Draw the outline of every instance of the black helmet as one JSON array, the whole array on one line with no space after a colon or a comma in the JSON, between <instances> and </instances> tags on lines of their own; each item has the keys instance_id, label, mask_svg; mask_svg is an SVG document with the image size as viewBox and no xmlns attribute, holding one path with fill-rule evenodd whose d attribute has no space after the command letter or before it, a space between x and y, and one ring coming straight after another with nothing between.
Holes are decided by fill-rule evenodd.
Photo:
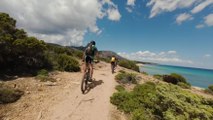
<instances>
[{"instance_id":1,"label":"black helmet","mask_svg":"<svg viewBox=\"0 0 213 120\"><path fill-rule=\"evenodd\" d=\"M93 45L97 44L94 42L96 41L94 41L89 42Z\"/></svg>"}]
</instances>

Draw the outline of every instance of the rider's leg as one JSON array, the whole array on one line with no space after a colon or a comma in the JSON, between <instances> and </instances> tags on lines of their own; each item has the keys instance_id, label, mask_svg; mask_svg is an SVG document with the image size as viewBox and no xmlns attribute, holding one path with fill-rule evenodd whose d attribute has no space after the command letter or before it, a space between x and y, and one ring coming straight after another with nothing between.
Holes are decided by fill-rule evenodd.
<instances>
[{"instance_id":1,"label":"rider's leg","mask_svg":"<svg viewBox=\"0 0 213 120\"><path fill-rule=\"evenodd\" d=\"M84 61L83 70L84 75L86 72L86 71L88 64L88 58L86 57Z\"/></svg>"},{"instance_id":2,"label":"rider's leg","mask_svg":"<svg viewBox=\"0 0 213 120\"><path fill-rule=\"evenodd\" d=\"M90 77L92 80L93 76L93 64L91 62L89 66L90 68Z\"/></svg>"}]
</instances>

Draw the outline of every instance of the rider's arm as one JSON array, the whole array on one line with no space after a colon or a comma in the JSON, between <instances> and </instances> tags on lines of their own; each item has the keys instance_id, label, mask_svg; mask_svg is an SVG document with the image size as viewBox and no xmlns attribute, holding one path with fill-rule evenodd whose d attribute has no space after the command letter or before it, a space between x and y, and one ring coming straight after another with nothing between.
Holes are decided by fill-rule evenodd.
<instances>
[{"instance_id":1,"label":"rider's arm","mask_svg":"<svg viewBox=\"0 0 213 120\"><path fill-rule=\"evenodd\" d=\"M82 60L84 63L85 57L85 51L83 53Z\"/></svg>"},{"instance_id":2,"label":"rider's arm","mask_svg":"<svg viewBox=\"0 0 213 120\"><path fill-rule=\"evenodd\" d=\"M97 48L96 48L95 52L95 56L98 61L99 55Z\"/></svg>"}]
</instances>

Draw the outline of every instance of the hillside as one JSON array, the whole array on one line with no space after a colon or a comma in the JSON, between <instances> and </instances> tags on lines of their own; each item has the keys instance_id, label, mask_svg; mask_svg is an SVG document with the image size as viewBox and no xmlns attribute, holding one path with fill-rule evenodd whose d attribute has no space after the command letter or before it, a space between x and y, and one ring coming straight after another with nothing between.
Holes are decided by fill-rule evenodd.
<instances>
[{"instance_id":1,"label":"hillside","mask_svg":"<svg viewBox=\"0 0 213 120\"><path fill-rule=\"evenodd\" d=\"M99 51L99 57L105 59L109 59L113 56L114 56L119 60L125 60L127 59L122 57L116 53L112 51L105 51L101 50L103 51ZM69 48L80 50L83 51L85 50L85 47L83 46L78 47L74 46L72 46L70 47Z\"/></svg>"}]
</instances>

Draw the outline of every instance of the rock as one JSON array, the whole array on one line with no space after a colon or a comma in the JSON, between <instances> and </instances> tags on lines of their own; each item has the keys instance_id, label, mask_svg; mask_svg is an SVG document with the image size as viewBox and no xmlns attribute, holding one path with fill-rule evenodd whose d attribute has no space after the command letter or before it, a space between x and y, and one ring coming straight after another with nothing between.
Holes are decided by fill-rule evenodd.
<instances>
[{"instance_id":1,"label":"rock","mask_svg":"<svg viewBox=\"0 0 213 120\"><path fill-rule=\"evenodd\" d=\"M14 76L15 79L19 78L17 77L19 76Z\"/></svg>"},{"instance_id":2,"label":"rock","mask_svg":"<svg viewBox=\"0 0 213 120\"><path fill-rule=\"evenodd\" d=\"M13 88L16 88L17 86L18 85L14 84Z\"/></svg>"},{"instance_id":3,"label":"rock","mask_svg":"<svg viewBox=\"0 0 213 120\"><path fill-rule=\"evenodd\" d=\"M54 82L55 83L48 81L44 83L44 85L49 86L56 86L58 84Z\"/></svg>"},{"instance_id":4,"label":"rock","mask_svg":"<svg viewBox=\"0 0 213 120\"><path fill-rule=\"evenodd\" d=\"M26 91L27 94L30 94L30 91Z\"/></svg>"},{"instance_id":5,"label":"rock","mask_svg":"<svg viewBox=\"0 0 213 120\"><path fill-rule=\"evenodd\" d=\"M61 78L57 78L56 81L61 81Z\"/></svg>"}]
</instances>

